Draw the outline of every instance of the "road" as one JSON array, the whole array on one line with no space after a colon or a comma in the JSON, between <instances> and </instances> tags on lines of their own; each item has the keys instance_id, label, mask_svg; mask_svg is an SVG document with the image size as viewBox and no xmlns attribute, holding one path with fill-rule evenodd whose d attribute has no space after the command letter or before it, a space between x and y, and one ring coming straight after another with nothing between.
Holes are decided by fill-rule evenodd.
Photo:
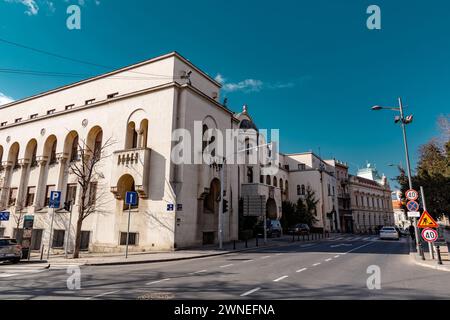
<instances>
[{"instance_id":1,"label":"road","mask_svg":"<svg viewBox=\"0 0 450 320\"><path fill-rule=\"evenodd\" d=\"M208 258L161 263L98 267L81 267L81 290L68 290L67 283L68 275L65 268L58 270L44 269L40 266L26 265L10 266L0 265L0 299L157 299L216 299L233 300L256 299L435 299L448 299L450 292L450 273L421 267L414 264L409 255L409 245L405 238L400 241L382 241L374 237L338 236L332 239L308 243L301 242L289 243L280 247L262 248L256 250ZM381 288L372 290L367 287L368 266L376 266L380 268Z\"/></svg>"}]
</instances>

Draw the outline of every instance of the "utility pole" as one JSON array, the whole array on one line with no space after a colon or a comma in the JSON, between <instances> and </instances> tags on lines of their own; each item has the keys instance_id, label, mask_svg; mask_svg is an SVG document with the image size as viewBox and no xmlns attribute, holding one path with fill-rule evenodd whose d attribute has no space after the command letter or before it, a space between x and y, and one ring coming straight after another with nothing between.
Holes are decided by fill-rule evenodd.
<instances>
[{"instance_id":1,"label":"utility pole","mask_svg":"<svg viewBox=\"0 0 450 320\"><path fill-rule=\"evenodd\" d=\"M421 185L420 187L422 203L424 211L427 211L426 207L426 203L424 193L424 189ZM435 259L434 254L434 247L432 243L428 241L430 256L433 261Z\"/></svg>"},{"instance_id":2,"label":"utility pole","mask_svg":"<svg viewBox=\"0 0 450 320\"><path fill-rule=\"evenodd\" d=\"M410 190L412 190L413 189L412 178L410 161L408 144L407 140L406 127L403 109L403 105L402 100L400 97L398 98L400 115L401 119L400 119L403 135L405 150L407 168L408 176L408 181ZM420 241L418 229L417 224L417 219L415 216L414 221L415 234L417 251L422 254L422 247Z\"/></svg>"}]
</instances>

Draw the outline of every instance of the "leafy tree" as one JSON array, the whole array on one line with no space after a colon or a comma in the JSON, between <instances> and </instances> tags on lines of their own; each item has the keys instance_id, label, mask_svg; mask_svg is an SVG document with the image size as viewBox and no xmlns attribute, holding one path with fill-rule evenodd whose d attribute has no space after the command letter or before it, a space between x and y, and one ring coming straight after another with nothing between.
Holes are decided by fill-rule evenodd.
<instances>
[{"instance_id":1,"label":"leafy tree","mask_svg":"<svg viewBox=\"0 0 450 320\"><path fill-rule=\"evenodd\" d=\"M448 130L448 123L445 119L441 118L439 123L443 132L442 136L438 139L434 139L419 148L419 160L416 173L412 178L413 187L417 190L422 186L425 193L427 211L436 218L440 218L443 214L450 215L450 139L448 135L444 130ZM409 189L409 185L407 175L404 169L399 168L400 174L396 179L400 185L403 194ZM441 139L445 136L445 140Z\"/></svg>"},{"instance_id":2,"label":"leafy tree","mask_svg":"<svg viewBox=\"0 0 450 320\"><path fill-rule=\"evenodd\" d=\"M311 226L318 221L315 217L316 217L317 213L317 205L320 201L316 198L314 190L309 186L308 186L306 190L306 194L304 202L305 202L305 208L304 215L300 218L302 218L302 222L307 224Z\"/></svg>"},{"instance_id":3,"label":"leafy tree","mask_svg":"<svg viewBox=\"0 0 450 320\"><path fill-rule=\"evenodd\" d=\"M315 193L309 185L306 191L305 199L299 198L296 204L288 201L284 201L282 205L282 209L283 215L281 221L283 228L288 228L295 225L299 223L304 223L312 226L318 220L315 218L317 211L317 205L319 201L315 197Z\"/></svg>"}]
</instances>

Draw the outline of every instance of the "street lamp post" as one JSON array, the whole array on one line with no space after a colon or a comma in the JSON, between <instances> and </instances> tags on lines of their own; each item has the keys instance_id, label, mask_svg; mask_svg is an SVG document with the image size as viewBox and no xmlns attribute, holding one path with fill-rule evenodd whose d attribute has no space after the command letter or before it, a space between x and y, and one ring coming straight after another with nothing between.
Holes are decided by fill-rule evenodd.
<instances>
[{"instance_id":1,"label":"street lamp post","mask_svg":"<svg viewBox=\"0 0 450 320\"><path fill-rule=\"evenodd\" d=\"M400 115L395 117L395 123L401 123L403 138L404 143L408 178L409 188L413 190L412 179L409 152L407 137L406 130L406 125L412 123L413 119L412 115L405 117L404 115L402 99L398 98L399 108L393 107L388 107L376 106L372 107L372 111L384 110L382 109L397 111ZM422 247L421 247L417 225L417 218L414 218L414 227L415 231L416 247L419 253L422 255Z\"/></svg>"}]
</instances>

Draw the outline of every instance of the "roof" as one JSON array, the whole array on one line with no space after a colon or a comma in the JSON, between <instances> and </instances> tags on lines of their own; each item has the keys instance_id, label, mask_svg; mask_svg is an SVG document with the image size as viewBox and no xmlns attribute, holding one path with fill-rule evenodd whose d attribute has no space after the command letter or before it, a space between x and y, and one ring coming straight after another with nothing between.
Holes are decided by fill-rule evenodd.
<instances>
[{"instance_id":1,"label":"roof","mask_svg":"<svg viewBox=\"0 0 450 320\"><path fill-rule=\"evenodd\" d=\"M34 95L0 106L0 110L1 109L7 108L21 103L27 101L35 99L57 92L104 78L142 66L162 60L172 57L176 57L185 63L190 67L198 72L211 82L220 88L223 86L206 73L197 67L177 52L174 51L167 54L162 55L127 66L96 76L92 77L72 83Z\"/></svg>"}]
</instances>

